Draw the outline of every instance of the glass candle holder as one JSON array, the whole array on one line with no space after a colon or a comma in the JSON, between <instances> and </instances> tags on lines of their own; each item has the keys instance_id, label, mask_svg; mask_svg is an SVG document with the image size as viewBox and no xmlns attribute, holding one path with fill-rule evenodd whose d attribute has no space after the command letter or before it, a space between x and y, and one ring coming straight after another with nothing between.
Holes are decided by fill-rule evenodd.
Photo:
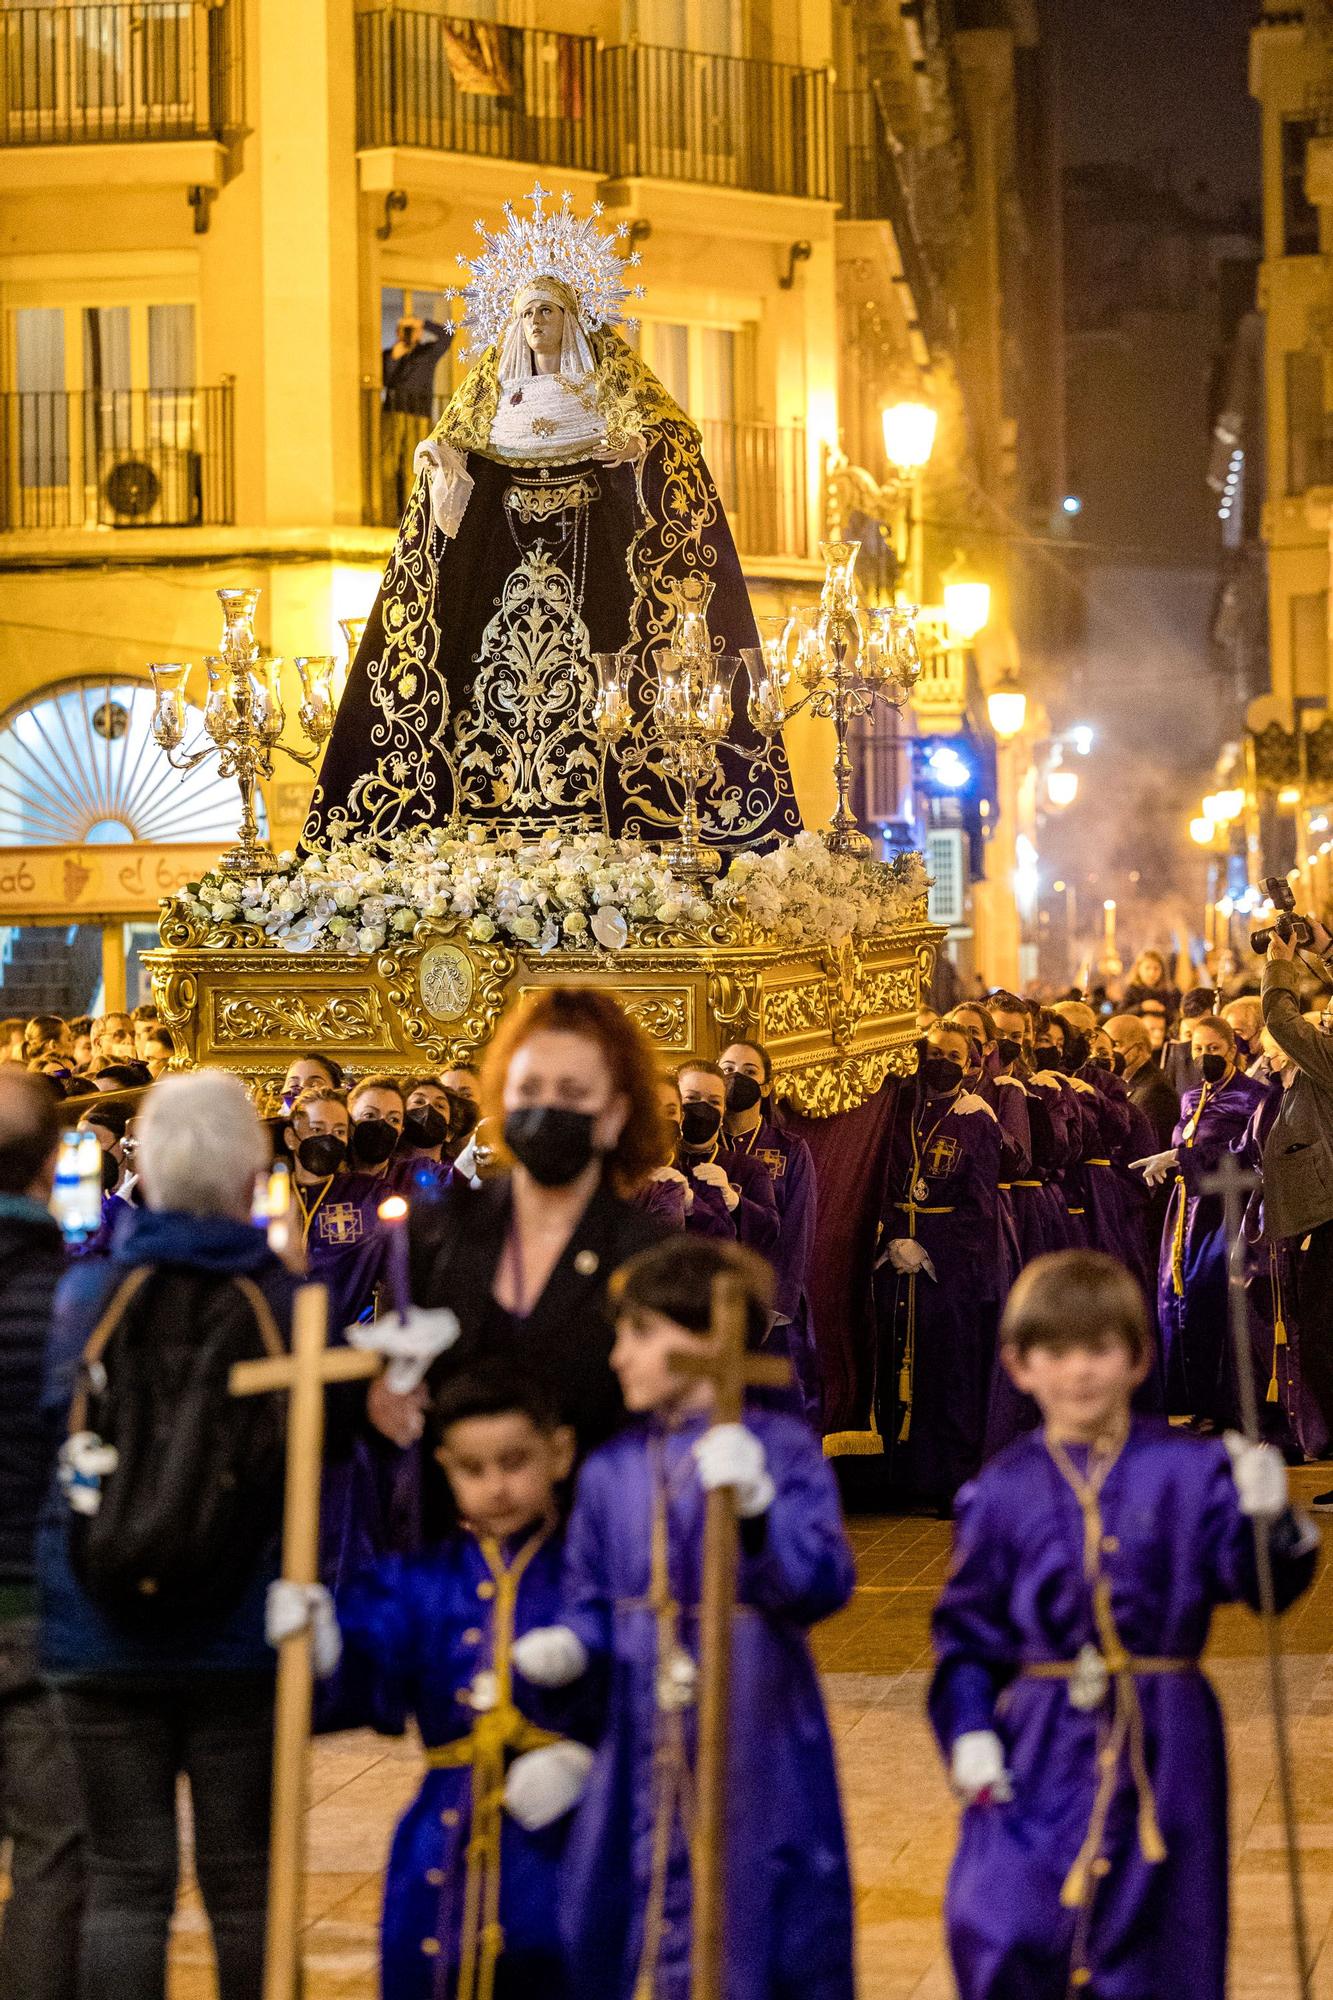
<instances>
[{"instance_id":1,"label":"glass candle holder","mask_svg":"<svg viewBox=\"0 0 1333 2000\"><path fill-rule=\"evenodd\" d=\"M222 655L232 663L250 665L258 656L258 646L254 629L255 615L261 591L250 588L221 588L216 593L223 612L224 624L221 646Z\"/></svg>"},{"instance_id":2,"label":"glass candle holder","mask_svg":"<svg viewBox=\"0 0 1333 2000\"><path fill-rule=\"evenodd\" d=\"M231 738L236 729L237 717L232 688L232 671L226 659L215 655L206 657L204 662L207 679L207 692L204 710L204 729L214 743L221 746Z\"/></svg>"},{"instance_id":3,"label":"glass candle holder","mask_svg":"<svg viewBox=\"0 0 1333 2000\"><path fill-rule=\"evenodd\" d=\"M182 663L157 663L149 666L155 701L150 727L155 741L164 750L172 750L180 744L185 734L186 712L186 696L190 666Z\"/></svg>"},{"instance_id":4,"label":"glass candle holder","mask_svg":"<svg viewBox=\"0 0 1333 2000\"><path fill-rule=\"evenodd\" d=\"M321 744L331 732L334 708L332 687L335 662L333 655L323 656L299 656L293 661L300 681L303 699L298 713L302 729L314 744Z\"/></svg>"},{"instance_id":5,"label":"glass candle holder","mask_svg":"<svg viewBox=\"0 0 1333 2000\"><path fill-rule=\"evenodd\" d=\"M593 653L593 659L597 677L597 690L594 702L593 719L598 736L605 741L614 743L621 738L630 725L631 713L628 690L627 664L622 653Z\"/></svg>"}]
</instances>

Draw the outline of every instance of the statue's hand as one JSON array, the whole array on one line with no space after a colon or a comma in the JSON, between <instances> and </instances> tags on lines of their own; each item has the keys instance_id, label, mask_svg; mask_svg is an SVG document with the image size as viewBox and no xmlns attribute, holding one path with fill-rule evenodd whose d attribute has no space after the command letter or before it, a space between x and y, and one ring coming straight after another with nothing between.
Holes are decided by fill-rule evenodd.
<instances>
[{"instance_id":1,"label":"statue's hand","mask_svg":"<svg viewBox=\"0 0 1333 2000\"><path fill-rule=\"evenodd\" d=\"M646 449L646 442L642 436L635 436L616 444L608 443L592 453L593 459L611 469L634 465L642 458Z\"/></svg>"}]
</instances>

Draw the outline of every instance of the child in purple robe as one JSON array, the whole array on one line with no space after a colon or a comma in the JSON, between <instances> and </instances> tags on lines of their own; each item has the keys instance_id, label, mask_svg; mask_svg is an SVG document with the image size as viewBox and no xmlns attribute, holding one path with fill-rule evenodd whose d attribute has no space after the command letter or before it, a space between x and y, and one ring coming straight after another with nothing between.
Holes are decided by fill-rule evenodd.
<instances>
[{"instance_id":1,"label":"child in purple robe","mask_svg":"<svg viewBox=\"0 0 1333 2000\"><path fill-rule=\"evenodd\" d=\"M1311 1581L1318 1542L1312 1524L1289 1511L1283 1459L1269 1446L1199 1439L1131 1413L1131 1397L1151 1364L1150 1330L1143 1292L1123 1266L1100 1252L1072 1251L1036 1260L1010 1295L1000 1337L1014 1381L1040 1404L1044 1428L1014 1443L960 1496L953 1567L932 1622L937 1665L928 1704L964 1812L946 1899L946 1925L960 2000L1059 2000L1085 1991L1100 2000L1224 2000L1227 1938L1227 1789L1221 1712L1199 1665L1215 1604L1257 1600L1254 1521L1268 1521L1279 1604L1286 1607Z\"/></svg>"},{"instance_id":2,"label":"child in purple robe","mask_svg":"<svg viewBox=\"0 0 1333 2000\"><path fill-rule=\"evenodd\" d=\"M436 1404L440 1460L465 1526L415 1557L386 1556L336 1595L336 1618L343 1639L338 1708L350 1720L371 1719L383 1732L401 1734L409 1714L417 1719L426 1765L420 1789L396 1827L385 1879L381 1942L381 2000L451 2000L461 1987L481 2000L564 2000L568 1993L558 1932L558 1877L571 1809L586 1783L592 1752L566 1732L585 1734L595 1706L587 1693L552 1694L514 1678L513 1648L519 1636L560 1616L563 1541L556 1496L574 1461L574 1432L559 1422L543 1389L504 1370L483 1368L447 1383Z\"/></svg>"},{"instance_id":3,"label":"child in purple robe","mask_svg":"<svg viewBox=\"0 0 1333 2000\"><path fill-rule=\"evenodd\" d=\"M742 1425L711 1425L712 1386L675 1372L674 1357L696 1350L709 1330L713 1279L734 1270L747 1290L751 1344L763 1336L771 1307L772 1277L760 1259L732 1244L685 1238L647 1249L617 1273L615 1367L628 1409L641 1421L589 1457L581 1472L567 1543L565 1625L518 1641L514 1664L532 1681L557 1685L598 1664L610 1668L609 1713L585 1796L570 1835L561 1898L571 1989L583 2000L689 2000L691 1963L691 1906L687 1829L695 1747L695 1693L706 1496L715 1487L731 1487L741 1521L737 1611L733 1625L727 1807L725 2000L850 2000L853 1992L851 1889L831 1740L806 1633L851 1596L853 1573L833 1475L807 1425L798 1417L753 1408Z\"/></svg>"}]
</instances>

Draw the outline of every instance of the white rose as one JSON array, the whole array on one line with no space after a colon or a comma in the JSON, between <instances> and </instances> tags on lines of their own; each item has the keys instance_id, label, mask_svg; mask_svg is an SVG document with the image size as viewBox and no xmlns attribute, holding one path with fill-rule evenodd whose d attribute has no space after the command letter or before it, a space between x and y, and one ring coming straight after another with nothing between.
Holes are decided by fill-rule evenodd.
<instances>
[{"instance_id":1,"label":"white rose","mask_svg":"<svg viewBox=\"0 0 1333 2000\"><path fill-rule=\"evenodd\" d=\"M565 935L574 938L581 938L587 935L589 928L587 917L580 911L573 911L564 918L562 927Z\"/></svg>"},{"instance_id":2,"label":"white rose","mask_svg":"<svg viewBox=\"0 0 1333 2000\"><path fill-rule=\"evenodd\" d=\"M411 932L416 922L416 912L409 908L401 908L393 913L391 920L391 926L394 931L400 934Z\"/></svg>"},{"instance_id":3,"label":"white rose","mask_svg":"<svg viewBox=\"0 0 1333 2000\"><path fill-rule=\"evenodd\" d=\"M356 888L346 885L342 885L335 888L333 892L333 898L340 911L349 911L355 908L360 898L359 892Z\"/></svg>"},{"instance_id":4,"label":"white rose","mask_svg":"<svg viewBox=\"0 0 1333 2000\"><path fill-rule=\"evenodd\" d=\"M360 951L368 953L379 949L385 942L386 933L384 925L364 925L358 933L357 944Z\"/></svg>"},{"instance_id":5,"label":"white rose","mask_svg":"<svg viewBox=\"0 0 1333 2000\"><path fill-rule=\"evenodd\" d=\"M523 942L536 943L540 935L540 930L536 918L528 913L513 918L510 927L512 934Z\"/></svg>"},{"instance_id":6,"label":"white rose","mask_svg":"<svg viewBox=\"0 0 1333 2000\"><path fill-rule=\"evenodd\" d=\"M473 918L468 927L468 934L474 941L487 942L495 936L495 926L490 917L483 914L479 914Z\"/></svg>"}]
</instances>

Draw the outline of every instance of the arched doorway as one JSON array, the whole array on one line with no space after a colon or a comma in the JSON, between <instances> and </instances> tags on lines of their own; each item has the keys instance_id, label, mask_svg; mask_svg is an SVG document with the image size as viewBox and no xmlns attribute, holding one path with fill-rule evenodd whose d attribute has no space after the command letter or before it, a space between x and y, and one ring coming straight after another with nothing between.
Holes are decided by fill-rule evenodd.
<instances>
[{"instance_id":1,"label":"arched doorway","mask_svg":"<svg viewBox=\"0 0 1333 2000\"><path fill-rule=\"evenodd\" d=\"M138 954L155 943L158 899L200 871L234 835L239 810L235 784L219 778L213 760L184 775L171 769L151 738L152 693L147 681L120 675L72 678L46 685L0 715L0 1015L47 1011L70 1014L134 1004L145 992Z\"/></svg>"}]
</instances>

